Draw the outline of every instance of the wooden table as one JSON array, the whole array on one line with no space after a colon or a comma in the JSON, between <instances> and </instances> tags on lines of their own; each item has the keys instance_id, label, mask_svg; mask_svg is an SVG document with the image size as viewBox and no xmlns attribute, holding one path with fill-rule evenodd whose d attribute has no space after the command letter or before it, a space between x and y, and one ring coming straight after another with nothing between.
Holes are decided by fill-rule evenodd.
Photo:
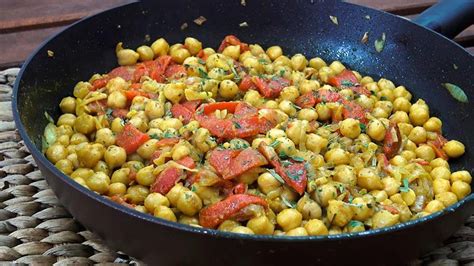
<instances>
[{"instance_id":1,"label":"wooden table","mask_svg":"<svg viewBox=\"0 0 474 266\"><path fill-rule=\"evenodd\" d=\"M0 46L3 52L0 58L0 69L21 64L26 58L30 54L46 39L53 34L59 31L69 24L74 22L86 16L91 15L112 7L127 3L134 2L134 0L103 0L99 1L95 0L19 0L0 0ZM431 0L348 0L350 2L386 11L395 14L412 18L438 1ZM454 39L472 53L474 54L474 26L471 26Z\"/></svg>"}]
</instances>

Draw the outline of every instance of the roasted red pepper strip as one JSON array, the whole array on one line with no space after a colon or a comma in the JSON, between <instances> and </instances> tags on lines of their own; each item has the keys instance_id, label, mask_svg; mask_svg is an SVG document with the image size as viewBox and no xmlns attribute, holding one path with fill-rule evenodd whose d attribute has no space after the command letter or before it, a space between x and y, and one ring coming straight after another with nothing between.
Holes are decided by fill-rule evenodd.
<instances>
[{"instance_id":1,"label":"roasted red pepper strip","mask_svg":"<svg viewBox=\"0 0 474 266\"><path fill-rule=\"evenodd\" d=\"M214 167L219 174L223 174L230 166L231 162L241 151L242 150L219 150L215 149L210 152L209 161L209 163Z\"/></svg>"},{"instance_id":2,"label":"roasted red pepper strip","mask_svg":"<svg viewBox=\"0 0 474 266\"><path fill-rule=\"evenodd\" d=\"M244 173L249 170L253 169L253 168L265 165L268 163L264 156L263 156L256 150L252 148L247 148L242 151L235 157L230 160L230 165L226 168L224 170L222 174L224 179L232 179Z\"/></svg>"},{"instance_id":3,"label":"roasted red pepper strip","mask_svg":"<svg viewBox=\"0 0 474 266\"><path fill-rule=\"evenodd\" d=\"M189 123L193 116L194 112L185 107L184 105L180 104L174 104L171 108L170 110L173 116L173 117L178 118L182 118L182 119L185 124Z\"/></svg>"},{"instance_id":4,"label":"roasted red pepper strip","mask_svg":"<svg viewBox=\"0 0 474 266\"><path fill-rule=\"evenodd\" d=\"M150 187L150 191L155 192L161 193L162 195L166 195L183 176L184 178L184 170L173 167L169 167L169 168L164 169L156 178L154 182Z\"/></svg>"},{"instance_id":5,"label":"roasted red pepper strip","mask_svg":"<svg viewBox=\"0 0 474 266\"><path fill-rule=\"evenodd\" d=\"M183 77L187 75L187 72L184 66L176 64L172 64L174 65L169 65L166 69L164 74L165 76L166 77L170 79L178 79Z\"/></svg>"},{"instance_id":6,"label":"roasted red pepper strip","mask_svg":"<svg viewBox=\"0 0 474 266\"><path fill-rule=\"evenodd\" d=\"M340 87L344 86L347 87L351 87L358 82L357 78L353 72L349 70L345 69L339 74L329 78L328 80L328 84L329 84L336 87Z\"/></svg>"},{"instance_id":7,"label":"roasted red pepper strip","mask_svg":"<svg viewBox=\"0 0 474 266\"><path fill-rule=\"evenodd\" d=\"M305 167L303 163L292 162L286 167L283 166L278 156L273 148L262 141L259 146L259 150L275 169L276 173L280 175L287 185L294 189L300 195L304 194L306 188L307 182L307 172Z\"/></svg>"},{"instance_id":8,"label":"roasted red pepper strip","mask_svg":"<svg viewBox=\"0 0 474 266\"><path fill-rule=\"evenodd\" d=\"M365 87L359 86L352 86L354 87L349 87L349 89L350 89L357 94L364 95L368 97L372 96L371 95L371 92L367 89Z\"/></svg>"},{"instance_id":9,"label":"roasted red pepper strip","mask_svg":"<svg viewBox=\"0 0 474 266\"><path fill-rule=\"evenodd\" d=\"M400 131L396 123L390 123L389 127L386 132L383 144L383 151L388 160L392 158L396 155L400 148L402 140Z\"/></svg>"},{"instance_id":10,"label":"roasted red pepper strip","mask_svg":"<svg viewBox=\"0 0 474 266\"><path fill-rule=\"evenodd\" d=\"M237 106L238 104L239 106L239 102L217 102L204 105L203 109L204 113L204 114L208 115L212 114L217 110L226 110L231 113L234 113Z\"/></svg>"},{"instance_id":11,"label":"roasted red pepper strip","mask_svg":"<svg viewBox=\"0 0 474 266\"><path fill-rule=\"evenodd\" d=\"M257 88L254 83L251 76L247 75L243 77L239 85L239 89L243 91L247 91L251 89L257 89Z\"/></svg>"},{"instance_id":12,"label":"roasted red pepper strip","mask_svg":"<svg viewBox=\"0 0 474 266\"><path fill-rule=\"evenodd\" d=\"M365 115L367 111L361 106L355 102L352 101L342 100L342 102L344 106L343 110L342 115L344 119L349 118L358 119L361 123L366 124L368 123L368 120Z\"/></svg>"},{"instance_id":13,"label":"roasted red pepper strip","mask_svg":"<svg viewBox=\"0 0 474 266\"><path fill-rule=\"evenodd\" d=\"M398 209L392 206L388 205L381 205L382 207L383 208L393 214L398 214L400 213Z\"/></svg>"},{"instance_id":14,"label":"roasted red pepper strip","mask_svg":"<svg viewBox=\"0 0 474 266\"><path fill-rule=\"evenodd\" d=\"M268 207L267 202L263 199L257 196L245 194L236 194L230 196L223 200L215 203L201 210L199 216L200 225L207 228L215 228L219 225L226 220L231 218L244 208L252 204L262 205L260 206Z\"/></svg>"},{"instance_id":15,"label":"roasted red pepper strip","mask_svg":"<svg viewBox=\"0 0 474 266\"><path fill-rule=\"evenodd\" d=\"M253 81L261 94L266 98L277 98L280 94L283 89L284 88L290 85L290 81L284 78L277 76L275 76L269 79L266 79L258 77L253 77Z\"/></svg>"},{"instance_id":16,"label":"roasted red pepper strip","mask_svg":"<svg viewBox=\"0 0 474 266\"><path fill-rule=\"evenodd\" d=\"M309 108L314 107L317 102L317 100L314 92L308 92L304 94L295 99L295 104L302 108Z\"/></svg>"},{"instance_id":17,"label":"roasted red pepper strip","mask_svg":"<svg viewBox=\"0 0 474 266\"><path fill-rule=\"evenodd\" d=\"M167 146L172 146L178 143L181 140L178 138L165 138L158 141L155 146L158 148L164 147Z\"/></svg>"},{"instance_id":18,"label":"roasted red pepper strip","mask_svg":"<svg viewBox=\"0 0 474 266\"><path fill-rule=\"evenodd\" d=\"M116 144L121 147L125 149L126 153L129 154L133 153L144 143L150 139L150 138L147 134L143 133L136 128L132 125L128 123L124 127L123 131L117 134L116 140Z\"/></svg>"},{"instance_id":19,"label":"roasted red pepper strip","mask_svg":"<svg viewBox=\"0 0 474 266\"><path fill-rule=\"evenodd\" d=\"M242 53L249 50L248 44L246 43L241 42L236 36L232 35L229 35L224 38L219 47L218 50L219 53L223 51L227 46L231 46L238 45L240 46L240 53Z\"/></svg>"},{"instance_id":20,"label":"roasted red pepper strip","mask_svg":"<svg viewBox=\"0 0 474 266\"><path fill-rule=\"evenodd\" d=\"M182 165L188 168L193 169L196 167L196 163L195 162L190 156L187 156L175 162Z\"/></svg>"},{"instance_id":21,"label":"roasted red pepper strip","mask_svg":"<svg viewBox=\"0 0 474 266\"><path fill-rule=\"evenodd\" d=\"M122 109L118 108L120 109L114 109L112 112L112 116L116 118L118 117L123 119L126 118L127 113L128 115L129 110L127 109Z\"/></svg>"}]
</instances>

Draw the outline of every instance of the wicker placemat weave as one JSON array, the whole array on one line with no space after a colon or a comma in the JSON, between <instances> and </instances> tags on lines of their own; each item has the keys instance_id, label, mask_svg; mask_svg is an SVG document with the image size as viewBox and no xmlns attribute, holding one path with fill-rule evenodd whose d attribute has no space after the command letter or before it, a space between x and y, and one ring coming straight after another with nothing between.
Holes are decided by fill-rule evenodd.
<instances>
[{"instance_id":1,"label":"wicker placemat weave","mask_svg":"<svg viewBox=\"0 0 474 266\"><path fill-rule=\"evenodd\" d=\"M0 72L0 261L22 264L64 265L69 264L99 264L103 265L120 264L142 264L142 263L122 253L115 251L107 246L98 236L82 227L61 205L55 195L44 179L16 130L13 120L11 106L12 86L20 68L10 68ZM474 265L474 216L472 216L460 230L444 243L446 245L410 264L421 265Z\"/></svg>"}]
</instances>

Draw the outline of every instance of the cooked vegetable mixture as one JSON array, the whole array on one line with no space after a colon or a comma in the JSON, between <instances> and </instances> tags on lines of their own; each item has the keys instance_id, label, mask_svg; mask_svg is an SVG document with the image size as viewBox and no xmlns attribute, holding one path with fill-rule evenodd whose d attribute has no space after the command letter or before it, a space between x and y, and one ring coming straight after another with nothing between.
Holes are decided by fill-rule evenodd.
<instances>
[{"instance_id":1,"label":"cooked vegetable mixture","mask_svg":"<svg viewBox=\"0 0 474 266\"><path fill-rule=\"evenodd\" d=\"M412 94L403 86L395 86L392 81L382 78L377 81L347 68L339 61L328 63L318 57L308 60L302 53L287 57L278 45L265 50L258 44L250 45L229 34L217 49L206 48L195 38L186 38L183 44L170 45L162 38L133 50L117 45L118 67L104 75L94 74L89 81L81 81L74 87L73 96L64 98L59 105L63 113L55 123L51 118L44 132L43 144L46 156L56 167L81 185L112 200L141 212L174 222L238 233L297 236L335 234L364 231L393 225L431 214L457 202L471 193L471 174L466 170L451 172L448 159L463 156L466 147L460 142L442 137L442 120L430 115L428 106L421 98L412 104Z\"/></svg>"}]
</instances>

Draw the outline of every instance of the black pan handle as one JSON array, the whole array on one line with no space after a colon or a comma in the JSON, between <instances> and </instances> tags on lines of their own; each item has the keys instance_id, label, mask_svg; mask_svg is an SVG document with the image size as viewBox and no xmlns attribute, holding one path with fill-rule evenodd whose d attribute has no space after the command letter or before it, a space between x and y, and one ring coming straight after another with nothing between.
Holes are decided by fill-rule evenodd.
<instances>
[{"instance_id":1,"label":"black pan handle","mask_svg":"<svg viewBox=\"0 0 474 266\"><path fill-rule=\"evenodd\" d=\"M440 2L427 9L412 21L418 24L431 29L451 39L468 27L474 23L474 0L441 0Z\"/></svg>"}]
</instances>

